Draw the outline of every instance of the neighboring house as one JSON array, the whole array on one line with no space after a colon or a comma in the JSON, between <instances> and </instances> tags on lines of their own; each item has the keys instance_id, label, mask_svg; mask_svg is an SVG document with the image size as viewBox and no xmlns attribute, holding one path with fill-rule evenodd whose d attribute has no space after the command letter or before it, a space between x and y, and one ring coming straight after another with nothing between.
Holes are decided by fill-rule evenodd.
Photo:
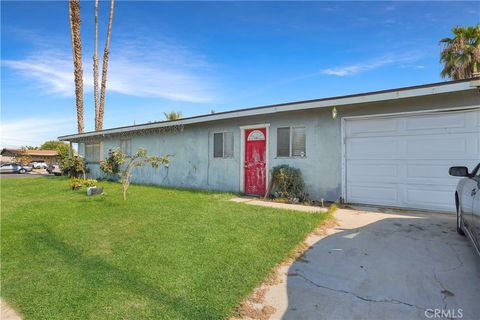
<instances>
[{"instance_id":1,"label":"neighboring house","mask_svg":"<svg viewBox=\"0 0 480 320\"><path fill-rule=\"evenodd\" d=\"M27 156L33 161L42 161L48 164L54 163L58 163L59 159L58 152L55 150L41 150L21 149L3 148L1 151L2 160L3 164L6 160L6 159L10 159L10 161L15 161L15 159L23 156Z\"/></svg>"},{"instance_id":2,"label":"neighboring house","mask_svg":"<svg viewBox=\"0 0 480 320\"><path fill-rule=\"evenodd\" d=\"M274 166L285 164L301 169L310 198L334 201L341 199L349 203L356 203L447 211L454 211L453 196L457 179L448 175L449 166L466 165L472 168L480 161L480 79L438 83L359 94L251 108L161 122L122 127L59 137L63 141L79 143L79 154L84 155L93 176L101 176L99 161L107 157L110 149L120 147L127 153L135 152L139 147L146 147L151 155L171 155L171 164L168 168L154 169L147 166L135 169L134 181L138 183L238 192L263 196L268 185L269 171ZM333 117L334 106L338 115Z\"/></svg>"}]
</instances>

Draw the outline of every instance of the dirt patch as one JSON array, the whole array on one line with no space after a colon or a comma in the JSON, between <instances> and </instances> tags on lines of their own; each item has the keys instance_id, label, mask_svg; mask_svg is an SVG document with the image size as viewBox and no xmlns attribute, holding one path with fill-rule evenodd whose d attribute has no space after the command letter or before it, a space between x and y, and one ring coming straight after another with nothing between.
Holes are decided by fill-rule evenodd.
<instances>
[{"instance_id":1,"label":"dirt patch","mask_svg":"<svg viewBox=\"0 0 480 320\"><path fill-rule=\"evenodd\" d=\"M0 319L5 320L20 320L22 319L19 314L4 301L1 298L0 300Z\"/></svg>"}]
</instances>

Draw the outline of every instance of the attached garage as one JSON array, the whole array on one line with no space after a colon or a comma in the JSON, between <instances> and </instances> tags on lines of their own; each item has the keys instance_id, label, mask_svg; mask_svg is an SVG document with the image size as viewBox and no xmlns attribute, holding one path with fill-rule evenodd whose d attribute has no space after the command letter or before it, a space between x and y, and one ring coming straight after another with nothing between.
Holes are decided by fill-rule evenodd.
<instances>
[{"instance_id":1,"label":"attached garage","mask_svg":"<svg viewBox=\"0 0 480 320\"><path fill-rule=\"evenodd\" d=\"M445 110L434 112L411 113L376 116L365 116L344 118L342 127L344 137L343 156L344 195L346 202L444 211L455 211L452 199L458 179L448 176L449 167L455 165L466 165L472 169L480 160L480 110L477 108L468 110Z\"/></svg>"}]
</instances>

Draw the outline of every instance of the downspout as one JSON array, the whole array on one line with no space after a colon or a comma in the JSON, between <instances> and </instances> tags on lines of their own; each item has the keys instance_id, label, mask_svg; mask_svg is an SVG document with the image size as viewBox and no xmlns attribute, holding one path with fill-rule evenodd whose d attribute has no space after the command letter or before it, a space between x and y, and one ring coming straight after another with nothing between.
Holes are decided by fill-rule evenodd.
<instances>
[{"instance_id":1,"label":"downspout","mask_svg":"<svg viewBox=\"0 0 480 320\"><path fill-rule=\"evenodd\" d=\"M210 168L210 131L208 131L207 134L207 153L207 187L210 188L209 184Z\"/></svg>"}]
</instances>

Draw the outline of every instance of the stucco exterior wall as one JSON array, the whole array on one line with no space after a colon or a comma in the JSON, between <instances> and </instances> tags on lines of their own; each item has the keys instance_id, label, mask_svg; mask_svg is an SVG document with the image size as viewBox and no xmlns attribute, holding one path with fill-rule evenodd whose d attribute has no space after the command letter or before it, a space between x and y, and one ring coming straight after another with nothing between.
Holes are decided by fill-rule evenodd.
<instances>
[{"instance_id":1,"label":"stucco exterior wall","mask_svg":"<svg viewBox=\"0 0 480 320\"><path fill-rule=\"evenodd\" d=\"M171 165L167 168L153 169L148 166L135 169L133 179L134 183L156 184L168 186L236 192L241 190L241 173L243 161L241 159L241 127L260 124L269 124L268 156L270 169L276 165L287 164L298 168L302 171L307 191L312 199L336 200L341 196L342 164L341 118L346 117L464 107L478 107L480 103L480 94L475 90L363 104L348 105L337 107L338 115L336 119L332 118L331 108L314 109L275 113L266 115L245 117L185 126L183 132L175 132L131 137L133 152L141 147L147 147L149 155L171 155ZM306 126L306 158L280 158L276 156L277 128L287 126ZM234 158L213 158L213 133L224 131L234 132ZM102 141L102 158L107 157L109 149L120 145L120 137L106 139ZM94 177L102 177L98 164L89 164L90 175ZM80 144L78 153L83 154L85 148Z\"/></svg>"}]
</instances>

